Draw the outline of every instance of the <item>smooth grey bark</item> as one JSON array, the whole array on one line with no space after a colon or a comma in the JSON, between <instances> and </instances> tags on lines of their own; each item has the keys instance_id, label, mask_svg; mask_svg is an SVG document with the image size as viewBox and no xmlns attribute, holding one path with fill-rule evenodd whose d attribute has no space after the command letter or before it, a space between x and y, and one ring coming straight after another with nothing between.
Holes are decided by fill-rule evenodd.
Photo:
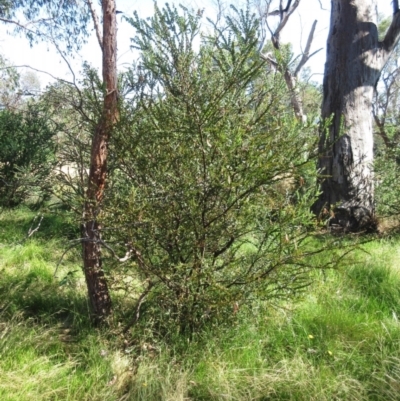
<instances>
[{"instance_id":1,"label":"smooth grey bark","mask_svg":"<svg viewBox=\"0 0 400 401\"><path fill-rule=\"evenodd\" d=\"M376 24L376 0L332 0L330 31L327 42L327 57L323 87L322 117L324 121L332 120L328 128L320 133L320 155L318 166L324 179L321 185L322 194L315 205L315 211L319 213L333 209L335 214L334 222L344 228L353 230L364 229L374 222L374 195L372 165L373 153L372 101L375 87L381 72L399 38L400 28L400 13L396 10L390 27L383 41L378 41L378 30Z\"/></svg>"}]
</instances>

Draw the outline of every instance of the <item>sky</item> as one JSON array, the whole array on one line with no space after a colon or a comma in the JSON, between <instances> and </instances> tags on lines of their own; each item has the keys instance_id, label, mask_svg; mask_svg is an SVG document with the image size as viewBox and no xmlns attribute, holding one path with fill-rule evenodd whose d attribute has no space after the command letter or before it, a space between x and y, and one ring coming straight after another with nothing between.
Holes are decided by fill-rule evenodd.
<instances>
[{"instance_id":1,"label":"sky","mask_svg":"<svg viewBox=\"0 0 400 401\"><path fill-rule=\"evenodd\" d=\"M330 0L301 0L299 7L291 17L282 34L281 42L292 42L294 54L300 54L307 40L313 21L318 20L317 26L311 51L322 49L307 64L312 70L314 81L322 82L326 52L325 49L329 26ZM25 38L7 35L6 28L3 23L0 27L0 51L14 66L28 65L34 68L48 73L38 73L42 88L55 79L51 76L69 80L73 78L65 62L49 44L43 43L36 44L31 47ZM130 65L135 58L135 55L130 48L130 38L134 36L134 29L121 17L124 15L130 17L136 9L140 17L144 18L153 14L154 7L152 0L117 0L117 9L124 13L118 15L118 68L122 69ZM77 78L83 62L87 61L94 67L100 69L101 65L101 52L93 31L87 43L80 52L69 57L69 62ZM205 8L204 15L212 19L216 14L215 0L183 0L177 1L171 0L168 2L177 4L182 3L196 10ZM391 8L391 0L379 0L379 11L390 16ZM165 1L158 1L159 6L163 5ZM237 5L238 1L232 0L232 3ZM22 73L25 69L20 69Z\"/></svg>"}]
</instances>

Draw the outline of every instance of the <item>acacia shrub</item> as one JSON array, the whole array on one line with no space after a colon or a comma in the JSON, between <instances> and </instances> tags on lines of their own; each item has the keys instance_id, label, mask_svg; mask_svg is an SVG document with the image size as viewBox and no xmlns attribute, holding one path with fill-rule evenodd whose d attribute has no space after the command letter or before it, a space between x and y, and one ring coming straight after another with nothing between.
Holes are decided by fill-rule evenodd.
<instances>
[{"instance_id":1,"label":"acacia shrub","mask_svg":"<svg viewBox=\"0 0 400 401\"><path fill-rule=\"evenodd\" d=\"M286 84L268 69L258 55L258 21L247 11L235 11L223 28L214 24L214 34L207 37L199 35L201 14L193 15L186 8L181 12L167 5L162 11L156 5L154 17L145 21L135 17L129 20L138 33L133 42L141 52L141 62L136 71L141 87L136 97L122 114L120 123L110 150L119 161L111 179L120 190L109 193L103 223L112 240L128 247L134 257L123 269L136 271L143 281L142 301L146 295L146 323L153 322L156 327L192 332L213 319L227 319L236 313L241 304L249 302L256 297L266 299L293 296L305 288L310 281L306 256L315 251L310 244L313 220L309 207L315 199L315 181L302 181L301 172L316 163L312 160L316 147L316 127L300 125L280 101ZM281 182L289 177L300 190L286 193L281 190Z\"/></svg>"}]
</instances>

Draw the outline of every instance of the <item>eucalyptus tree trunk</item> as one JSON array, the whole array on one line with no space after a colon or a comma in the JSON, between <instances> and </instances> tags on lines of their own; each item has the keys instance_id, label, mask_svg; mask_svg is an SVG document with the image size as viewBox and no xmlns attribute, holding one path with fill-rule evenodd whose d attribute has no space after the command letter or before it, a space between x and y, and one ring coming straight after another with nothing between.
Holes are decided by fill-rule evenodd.
<instances>
[{"instance_id":1,"label":"eucalyptus tree trunk","mask_svg":"<svg viewBox=\"0 0 400 401\"><path fill-rule=\"evenodd\" d=\"M103 28L102 41L100 33L97 34L102 52L103 62L102 67L103 79L105 90L102 114L97 126L92 140L91 155L91 160L82 227L84 270L93 317L97 323L101 323L111 312L111 300L104 272L102 268L101 251L101 228L97 218L100 212L106 183L107 167L107 149L112 130L118 116L117 101L117 69L116 65L117 43L116 5L114 0L102 0ZM94 22L96 21L93 8L91 7ZM92 6L90 0L88 5Z\"/></svg>"},{"instance_id":2,"label":"eucalyptus tree trunk","mask_svg":"<svg viewBox=\"0 0 400 401\"><path fill-rule=\"evenodd\" d=\"M320 157L318 166L324 179L321 185L322 193L315 207L317 213L333 210L334 217L331 221L348 230L360 230L374 227L374 191L372 167L373 155L372 101L375 87L381 72L399 38L400 24L400 13L395 5L393 20L383 41L379 41L376 20L376 0L331 0L331 22L327 45L327 58L323 86L324 92L322 108L322 118L326 121L333 118L326 130L321 133L320 144Z\"/></svg>"}]
</instances>

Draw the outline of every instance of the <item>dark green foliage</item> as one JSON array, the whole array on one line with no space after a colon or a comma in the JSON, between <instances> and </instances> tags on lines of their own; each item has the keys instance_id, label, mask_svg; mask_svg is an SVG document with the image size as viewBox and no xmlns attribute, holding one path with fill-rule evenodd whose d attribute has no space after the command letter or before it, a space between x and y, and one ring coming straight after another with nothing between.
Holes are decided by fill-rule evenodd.
<instances>
[{"instance_id":1,"label":"dark green foliage","mask_svg":"<svg viewBox=\"0 0 400 401\"><path fill-rule=\"evenodd\" d=\"M16 112L5 110L0 111L0 205L9 207L18 205L31 195L43 195L44 181L50 172L55 158L56 145L54 140L55 128L51 126L47 112L41 106L30 104L24 111Z\"/></svg>"},{"instance_id":2,"label":"dark green foliage","mask_svg":"<svg viewBox=\"0 0 400 401\"><path fill-rule=\"evenodd\" d=\"M167 7L163 11L156 7L155 16L149 21L143 21L136 17L130 20L138 34L133 43L143 52L136 80L143 83L130 109L124 112L112 148L119 167L113 171L114 190L109 195L104 224L114 240L130 249L145 287L150 286L145 309L153 315L156 327L172 324L176 331L195 330L212 319L226 320L235 315L236 308L256 296L265 299L294 296L309 283L304 255L308 252L309 227L313 224L309 208L314 198L314 180L304 182L303 173L314 167L310 157L315 149L316 130L314 126L303 126L295 121L279 102L285 86L265 65L257 53L258 27L256 19L248 12L236 11L225 27L215 26L214 34L207 38L198 38L200 15L192 15L186 10L181 14L174 8Z\"/></svg>"}]
</instances>

